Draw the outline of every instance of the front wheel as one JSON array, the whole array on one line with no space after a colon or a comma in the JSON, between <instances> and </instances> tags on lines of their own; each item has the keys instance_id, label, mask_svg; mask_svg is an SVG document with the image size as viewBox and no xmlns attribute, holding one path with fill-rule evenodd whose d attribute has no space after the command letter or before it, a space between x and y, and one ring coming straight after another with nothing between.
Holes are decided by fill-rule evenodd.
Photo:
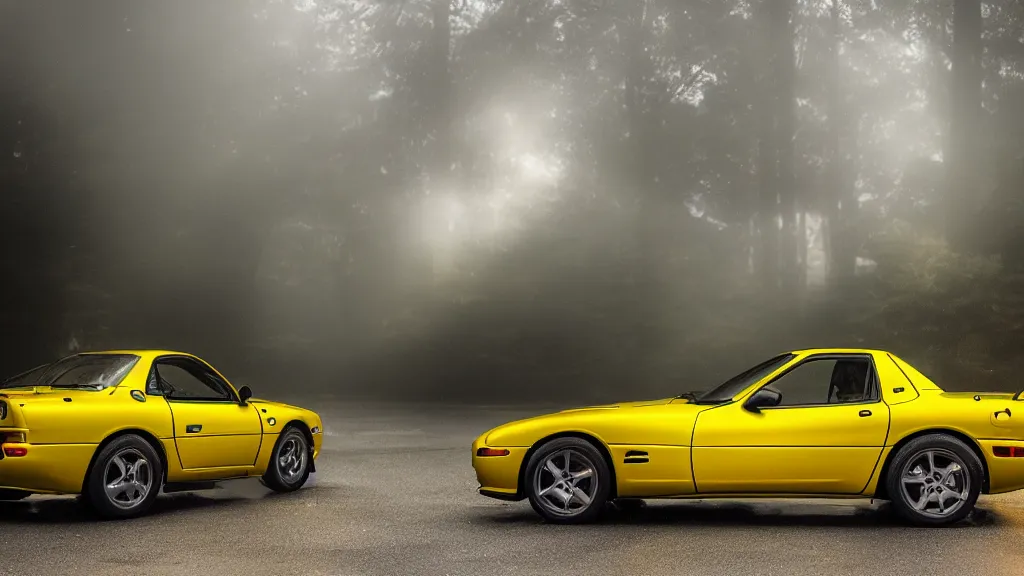
<instances>
[{"instance_id":1,"label":"front wheel","mask_svg":"<svg viewBox=\"0 0 1024 576\"><path fill-rule=\"evenodd\" d=\"M611 474L605 459L593 444L580 438L567 437L552 440L541 446L530 458L524 480L526 493L534 510L549 522L562 524L590 522L597 518L608 499L611 489Z\"/></svg>"},{"instance_id":2,"label":"front wheel","mask_svg":"<svg viewBox=\"0 0 1024 576\"><path fill-rule=\"evenodd\" d=\"M311 452L306 435L296 427L290 426L282 432L275 445L267 471L262 478L265 485L277 492L285 493L297 490L305 484L311 472Z\"/></svg>"},{"instance_id":3,"label":"front wheel","mask_svg":"<svg viewBox=\"0 0 1024 576\"><path fill-rule=\"evenodd\" d=\"M912 440L897 453L888 470L887 489L896 512L911 523L924 526L942 526L955 523L965 518L974 507L981 491L984 473L981 461L971 448L957 438L941 434L930 434Z\"/></svg>"}]
</instances>

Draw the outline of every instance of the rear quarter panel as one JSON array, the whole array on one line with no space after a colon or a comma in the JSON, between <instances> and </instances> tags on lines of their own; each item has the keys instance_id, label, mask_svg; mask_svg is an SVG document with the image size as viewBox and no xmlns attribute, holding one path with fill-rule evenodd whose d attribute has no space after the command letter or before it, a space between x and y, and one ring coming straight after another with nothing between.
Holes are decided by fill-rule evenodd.
<instances>
[{"instance_id":1,"label":"rear quarter panel","mask_svg":"<svg viewBox=\"0 0 1024 576\"><path fill-rule=\"evenodd\" d=\"M950 394L937 390L923 389L917 401L891 406L891 432L887 445L891 447L910 436L931 430L951 430L969 437L983 458L989 477L989 493L1000 493L1024 488L1024 458L996 458L993 453L993 446L1024 446L1024 425L1020 428L996 426L992 415L1006 408L1020 406L1022 424L1024 424L1024 403L1012 401L1010 395L978 393L979 399L975 400L975 394Z\"/></svg>"},{"instance_id":2,"label":"rear quarter panel","mask_svg":"<svg viewBox=\"0 0 1024 576\"><path fill-rule=\"evenodd\" d=\"M170 412L165 400L149 398L145 403L132 399L129 388L113 388L104 391L88 392L77 391L65 393L58 391L39 395L13 396L6 401L17 404L31 453L21 463L8 462L5 468L5 476L19 474L21 486L30 485L38 490L64 493L80 493L86 473L99 444L112 435L125 430L140 430L157 439L158 447L164 445L160 440L172 437Z\"/></svg>"}]
</instances>

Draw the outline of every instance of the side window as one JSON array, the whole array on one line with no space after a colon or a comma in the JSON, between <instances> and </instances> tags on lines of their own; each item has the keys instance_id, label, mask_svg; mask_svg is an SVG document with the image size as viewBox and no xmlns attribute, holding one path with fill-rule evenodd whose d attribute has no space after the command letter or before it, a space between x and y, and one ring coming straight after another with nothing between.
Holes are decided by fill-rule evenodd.
<instances>
[{"instance_id":1,"label":"side window","mask_svg":"<svg viewBox=\"0 0 1024 576\"><path fill-rule=\"evenodd\" d=\"M163 395L170 399L193 400L220 400L227 401L233 399L228 389L220 380L198 366L182 363L161 362L155 365L155 369L147 388L156 388L155 393Z\"/></svg>"},{"instance_id":2,"label":"side window","mask_svg":"<svg viewBox=\"0 0 1024 576\"><path fill-rule=\"evenodd\" d=\"M793 406L856 403L876 400L873 374L870 361L866 358L851 357L851 358L831 358L813 359L803 363L767 386L781 393L782 399L780 406Z\"/></svg>"}]
</instances>

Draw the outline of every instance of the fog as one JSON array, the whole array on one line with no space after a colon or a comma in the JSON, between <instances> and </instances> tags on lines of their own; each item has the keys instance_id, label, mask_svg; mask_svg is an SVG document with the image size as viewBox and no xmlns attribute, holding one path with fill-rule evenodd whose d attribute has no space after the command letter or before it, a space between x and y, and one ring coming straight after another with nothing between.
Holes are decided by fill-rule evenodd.
<instances>
[{"instance_id":1,"label":"fog","mask_svg":"<svg viewBox=\"0 0 1024 576\"><path fill-rule=\"evenodd\" d=\"M950 390L1023 390L1024 254L1024 7L1016 0L620 0L173 0L0 0L0 253L3 257L2 374L9 375L75 351L160 347L196 353L259 396L305 392L350 397L503 403L615 401L702 391L781 350L836 346L889 349Z\"/></svg>"}]
</instances>

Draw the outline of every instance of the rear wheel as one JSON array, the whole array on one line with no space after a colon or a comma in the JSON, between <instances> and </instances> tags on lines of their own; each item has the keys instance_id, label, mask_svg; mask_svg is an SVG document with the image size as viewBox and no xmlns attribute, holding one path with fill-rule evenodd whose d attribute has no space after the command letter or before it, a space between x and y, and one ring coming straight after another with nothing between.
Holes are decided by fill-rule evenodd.
<instances>
[{"instance_id":1,"label":"rear wheel","mask_svg":"<svg viewBox=\"0 0 1024 576\"><path fill-rule=\"evenodd\" d=\"M530 458L525 477L527 495L534 510L549 522L565 524L590 522L597 518L608 499L611 489L611 473L603 456L593 444L580 438L556 438L541 446Z\"/></svg>"},{"instance_id":2,"label":"rear wheel","mask_svg":"<svg viewBox=\"0 0 1024 576\"><path fill-rule=\"evenodd\" d=\"M101 450L87 476L85 496L90 506L104 518L127 518L139 516L148 511L158 495L163 476L162 463L155 449L143 438L134 434L127 434L113 440Z\"/></svg>"},{"instance_id":3,"label":"rear wheel","mask_svg":"<svg viewBox=\"0 0 1024 576\"><path fill-rule=\"evenodd\" d=\"M917 525L930 526L941 526L955 523L965 518L973 509L980 493L984 475L981 461L971 448L957 438L942 434L931 434L914 439L900 449L888 470L887 489L896 512L905 519Z\"/></svg>"},{"instance_id":4,"label":"rear wheel","mask_svg":"<svg viewBox=\"0 0 1024 576\"><path fill-rule=\"evenodd\" d=\"M311 456L309 443L305 434L295 426L288 426L280 435L274 448L268 468L262 478L265 485L277 492L291 492L299 489L306 483L311 471Z\"/></svg>"},{"instance_id":5,"label":"rear wheel","mask_svg":"<svg viewBox=\"0 0 1024 576\"><path fill-rule=\"evenodd\" d=\"M29 492L18 490L0 489L0 501L16 501L24 499L32 494Z\"/></svg>"}]
</instances>

